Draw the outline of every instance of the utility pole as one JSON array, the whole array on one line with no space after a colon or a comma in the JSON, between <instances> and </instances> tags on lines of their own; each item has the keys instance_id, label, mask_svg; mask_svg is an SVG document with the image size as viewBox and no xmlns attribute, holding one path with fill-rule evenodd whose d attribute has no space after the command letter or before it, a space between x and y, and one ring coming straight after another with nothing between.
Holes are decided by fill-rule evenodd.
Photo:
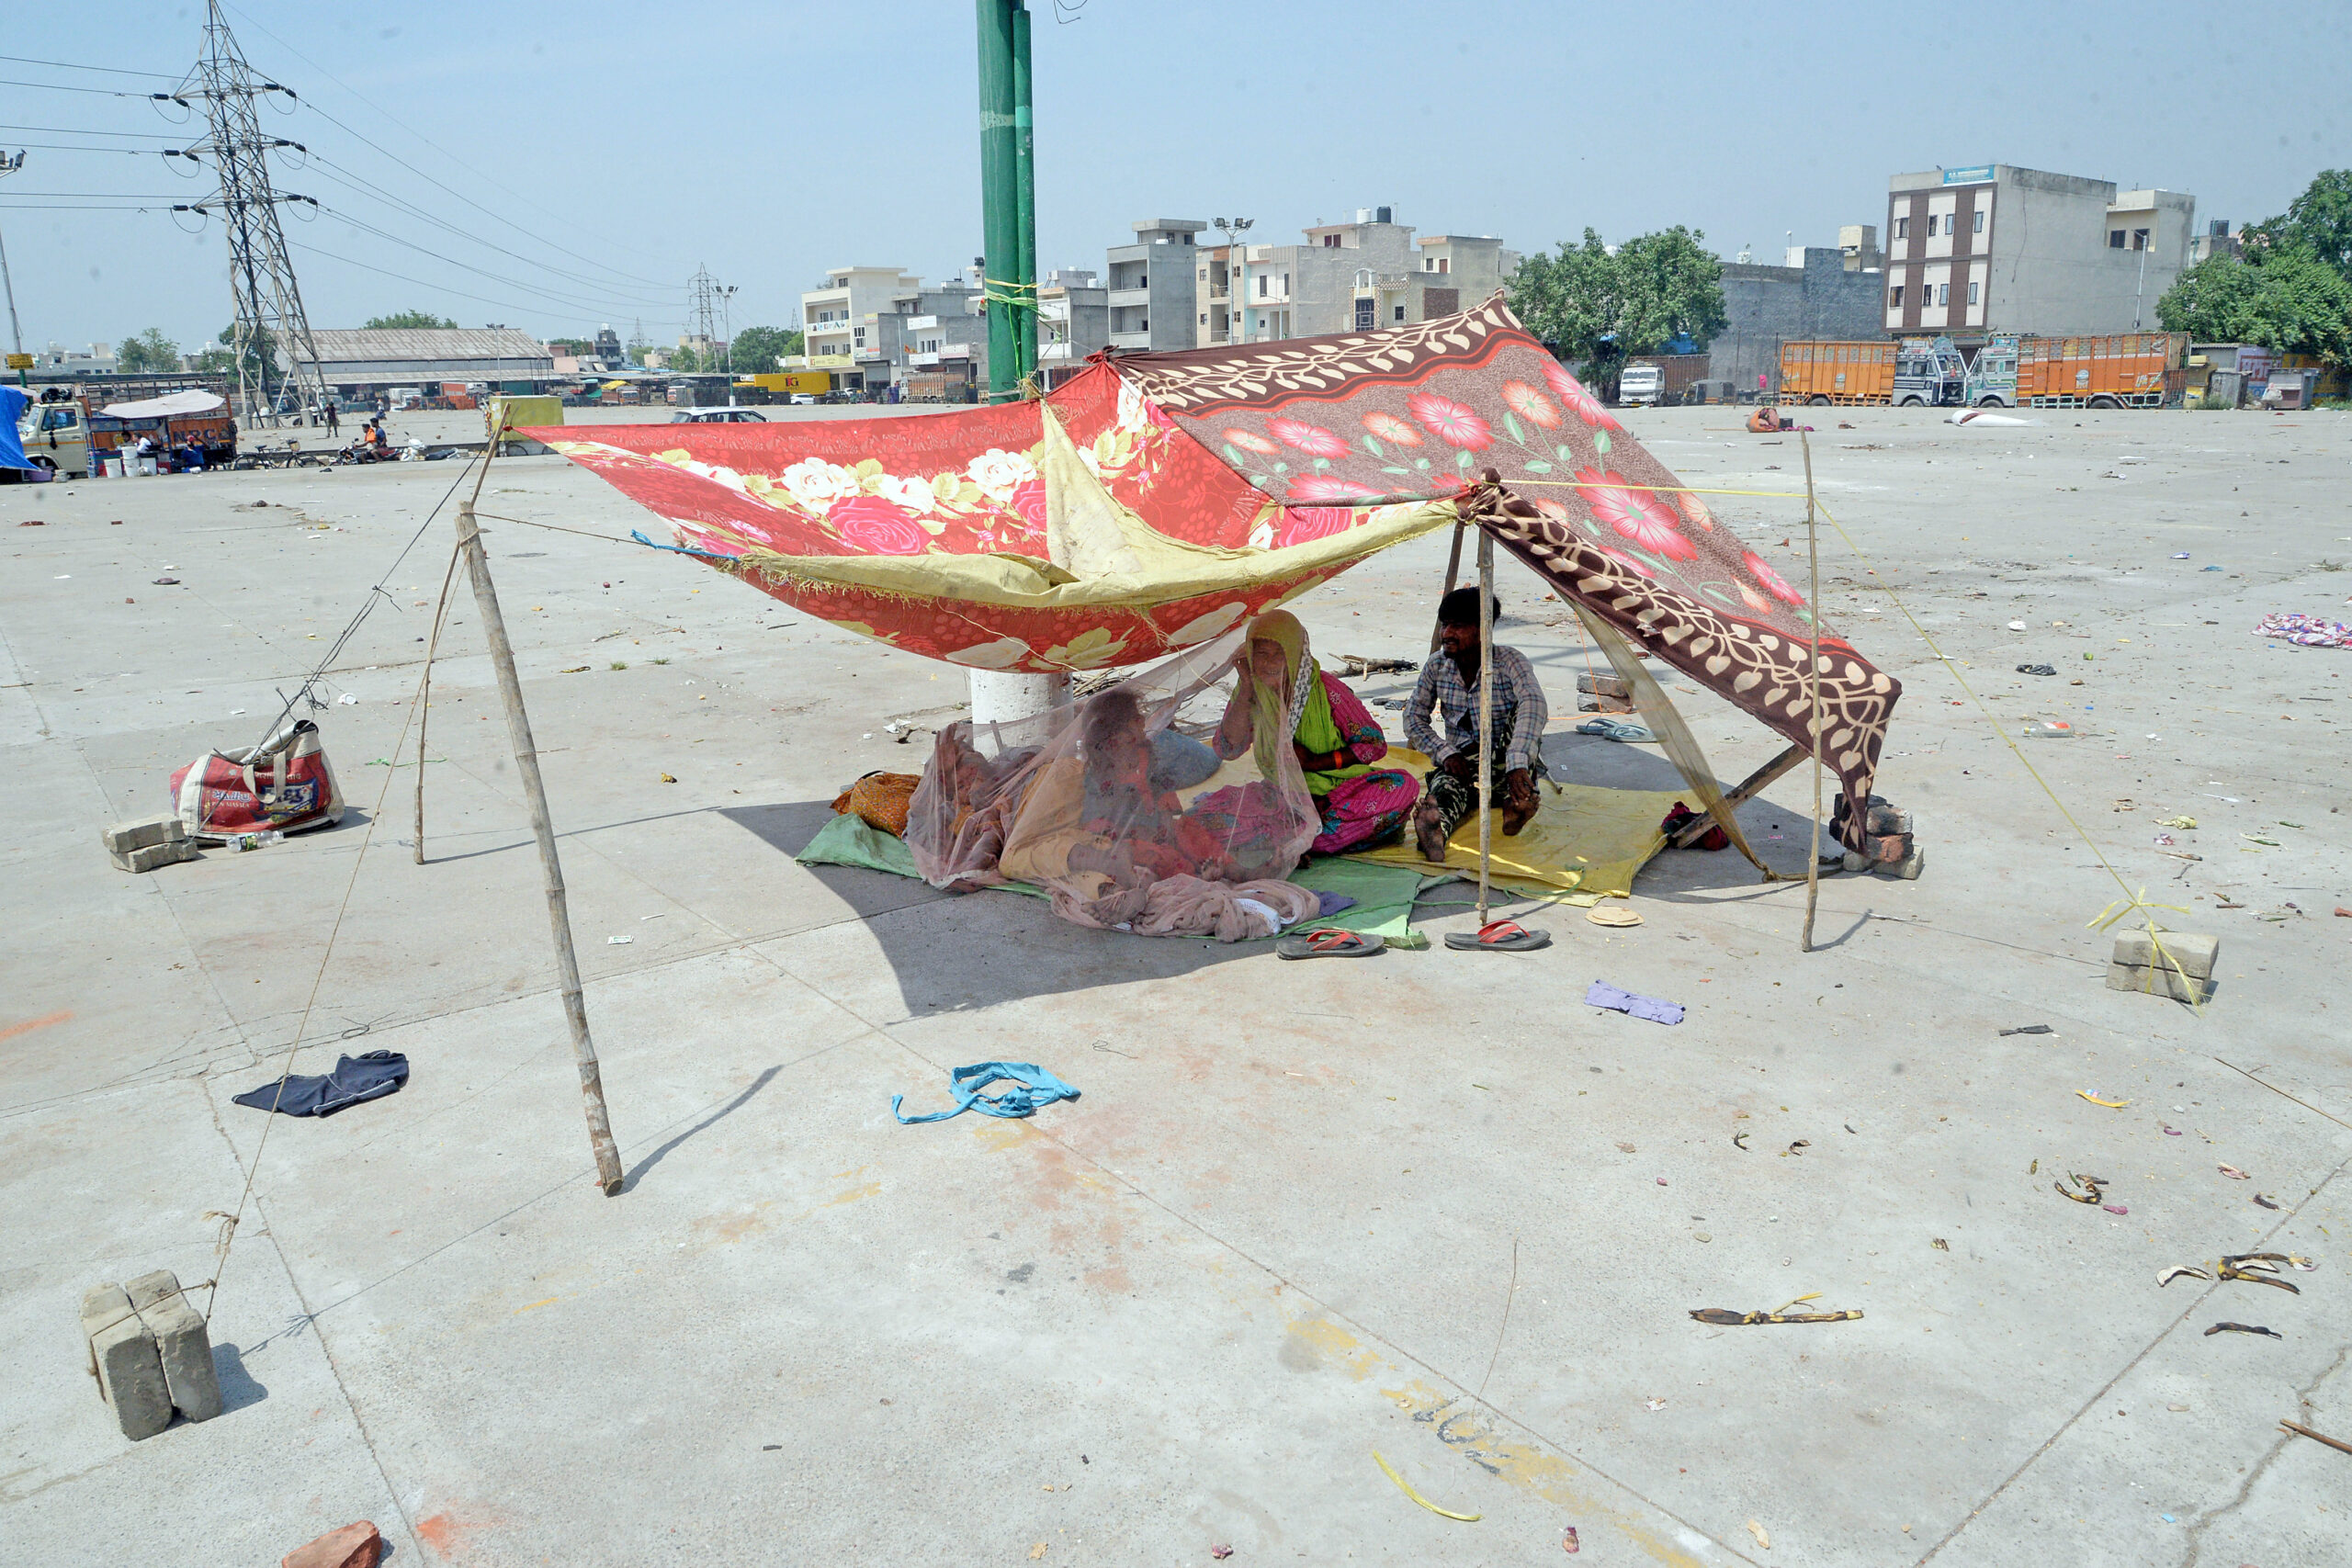
<instances>
[{"instance_id":1,"label":"utility pole","mask_svg":"<svg viewBox=\"0 0 2352 1568\"><path fill-rule=\"evenodd\" d=\"M300 423L307 424L326 396L323 376L279 221L278 205L316 201L311 197L273 192L267 157L270 149L300 144L263 135L254 106L255 98L277 92L294 101L292 89L257 79L239 49L218 0L209 0L205 53L173 98L183 103L201 98L209 133L182 155L216 164L220 184L214 198L185 208L205 216L217 206L228 234L234 325L232 332L242 415L250 423L275 426L279 419L276 355L285 354Z\"/></svg>"},{"instance_id":2,"label":"utility pole","mask_svg":"<svg viewBox=\"0 0 2352 1568\"><path fill-rule=\"evenodd\" d=\"M1037 366L1035 257L1034 128L1030 92L1029 18L1024 0L977 0L984 231L983 295L989 320L989 400L1003 401L1018 398Z\"/></svg>"},{"instance_id":3,"label":"utility pole","mask_svg":"<svg viewBox=\"0 0 2352 1568\"><path fill-rule=\"evenodd\" d=\"M29 357L25 355L10 274L8 270L4 243L0 243L0 288L5 288L10 321L13 351L9 361L18 375L20 387L28 386ZM13 154L0 152L0 177L20 171L24 164L26 152L20 150Z\"/></svg>"},{"instance_id":4,"label":"utility pole","mask_svg":"<svg viewBox=\"0 0 2352 1568\"><path fill-rule=\"evenodd\" d=\"M1228 343L1236 345L1247 341L1243 314L1246 305L1246 245L1243 237L1254 224L1254 220L1247 218L1214 219L1214 226L1226 235L1229 251L1228 272Z\"/></svg>"},{"instance_id":5,"label":"utility pole","mask_svg":"<svg viewBox=\"0 0 2352 1568\"><path fill-rule=\"evenodd\" d=\"M738 286L725 286L718 290L721 317L721 330L724 334L724 368L729 379L729 402L733 402L731 355L731 299Z\"/></svg>"}]
</instances>

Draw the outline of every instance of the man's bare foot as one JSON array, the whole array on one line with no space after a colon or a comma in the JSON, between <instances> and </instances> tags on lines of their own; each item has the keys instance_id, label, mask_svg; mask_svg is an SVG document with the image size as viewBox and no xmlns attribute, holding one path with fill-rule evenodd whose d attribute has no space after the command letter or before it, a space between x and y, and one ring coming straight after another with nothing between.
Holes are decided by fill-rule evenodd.
<instances>
[{"instance_id":1,"label":"man's bare foot","mask_svg":"<svg viewBox=\"0 0 2352 1568\"><path fill-rule=\"evenodd\" d=\"M1503 813L1502 830L1505 836L1513 837L1518 835L1536 813L1536 805L1532 802L1512 802L1507 804Z\"/></svg>"},{"instance_id":2,"label":"man's bare foot","mask_svg":"<svg viewBox=\"0 0 2352 1568\"><path fill-rule=\"evenodd\" d=\"M1442 818L1433 806L1425 804L1415 810L1413 828L1417 845L1423 859L1433 863L1443 863L1447 854L1447 840L1442 829Z\"/></svg>"}]
</instances>

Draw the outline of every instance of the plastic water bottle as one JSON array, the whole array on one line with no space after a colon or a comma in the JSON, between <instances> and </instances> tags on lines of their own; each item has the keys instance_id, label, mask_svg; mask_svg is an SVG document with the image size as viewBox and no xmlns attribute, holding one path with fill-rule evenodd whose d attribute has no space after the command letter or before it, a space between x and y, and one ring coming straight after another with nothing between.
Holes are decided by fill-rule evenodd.
<instances>
[{"instance_id":1,"label":"plastic water bottle","mask_svg":"<svg viewBox=\"0 0 2352 1568\"><path fill-rule=\"evenodd\" d=\"M233 835L225 840L225 846L230 852L243 852L277 844L283 841L285 835L281 830L269 829L254 832Z\"/></svg>"}]
</instances>

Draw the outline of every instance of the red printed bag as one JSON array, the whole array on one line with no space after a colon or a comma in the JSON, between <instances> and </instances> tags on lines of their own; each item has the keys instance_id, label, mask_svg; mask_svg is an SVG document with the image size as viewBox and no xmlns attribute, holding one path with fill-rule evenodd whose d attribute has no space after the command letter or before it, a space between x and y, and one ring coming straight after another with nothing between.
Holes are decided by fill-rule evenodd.
<instances>
[{"instance_id":1,"label":"red printed bag","mask_svg":"<svg viewBox=\"0 0 2352 1568\"><path fill-rule=\"evenodd\" d=\"M317 725L308 720L289 720L258 746L210 753L171 775L170 784L179 816L193 837L216 843L234 835L273 829L289 833L336 824L344 812L344 801L320 739Z\"/></svg>"}]
</instances>

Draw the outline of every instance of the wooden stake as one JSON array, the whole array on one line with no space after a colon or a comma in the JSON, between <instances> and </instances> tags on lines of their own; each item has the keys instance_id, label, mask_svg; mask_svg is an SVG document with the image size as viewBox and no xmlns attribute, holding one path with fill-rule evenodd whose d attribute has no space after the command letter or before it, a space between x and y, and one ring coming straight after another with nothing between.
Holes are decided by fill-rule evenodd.
<instances>
[{"instance_id":1,"label":"wooden stake","mask_svg":"<svg viewBox=\"0 0 2352 1568\"><path fill-rule=\"evenodd\" d=\"M523 784L546 880L546 893L562 999L579 1070L591 1143L601 1189L608 1197L620 1191L623 1174L610 1126L596 1054L589 1030L568 912L568 902L549 814L514 657L469 499L458 508L458 531L495 670L520 779Z\"/></svg>"},{"instance_id":2,"label":"wooden stake","mask_svg":"<svg viewBox=\"0 0 2352 1568\"><path fill-rule=\"evenodd\" d=\"M1807 881L1807 897L1800 951L1811 953L1818 889L1822 815L1822 725L1819 685L1819 587L1815 489L1808 438L1801 434L1806 481L1809 574L1808 604L1812 631L1808 670L1814 787L1813 819Z\"/></svg>"},{"instance_id":3,"label":"wooden stake","mask_svg":"<svg viewBox=\"0 0 2352 1568\"><path fill-rule=\"evenodd\" d=\"M1468 525L1457 521L1453 537L1442 593L1450 593L1457 587L1462 553L1464 534ZM1442 621L1434 619L1430 644L1430 653L1434 656L1441 647Z\"/></svg>"},{"instance_id":4,"label":"wooden stake","mask_svg":"<svg viewBox=\"0 0 2352 1568\"><path fill-rule=\"evenodd\" d=\"M1493 537L1483 528L1479 530L1478 548L1480 670L1479 707L1479 750L1477 771L1479 840L1478 922L1481 930L1487 924L1492 816L1493 754L1492 693L1494 669L1493 631Z\"/></svg>"}]
</instances>

